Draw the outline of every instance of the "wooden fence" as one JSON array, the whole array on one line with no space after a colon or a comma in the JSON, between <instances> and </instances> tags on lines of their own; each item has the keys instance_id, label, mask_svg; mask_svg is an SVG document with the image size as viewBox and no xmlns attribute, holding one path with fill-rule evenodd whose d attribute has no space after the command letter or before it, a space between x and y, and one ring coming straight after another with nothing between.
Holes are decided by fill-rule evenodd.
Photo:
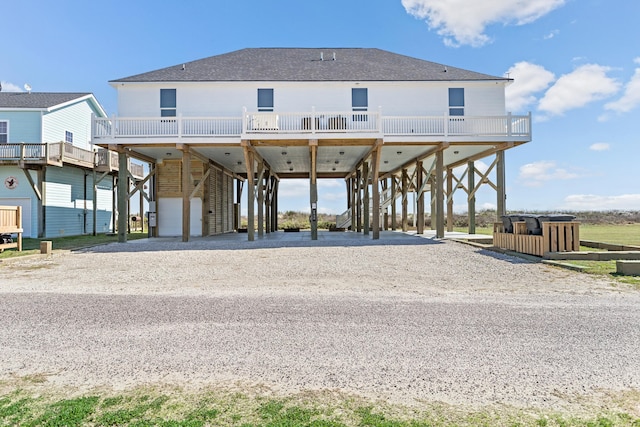
<instances>
[{"instance_id":1,"label":"wooden fence","mask_svg":"<svg viewBox=\"0 0 640 427\"><path fill-rule=\"evenodd\" d=\"M542 235L532 235L528 233L526 222L513 222L513 233L505 233L503 222L494 222L493 242L494 246L500 248L542 257L548 252L566 252L579 251L580 246L579 231L579 222L570 221L572 222L542 222Z\"/></svg>"},{"instance_id":2,"label":"wooden fence","mask_svg":"<svg viewBox=\"0 0 640 427\"><path fill-rule=\"evenodd\" d=\"M23 231L22 224L22 210L21 206L0 206L0 235L9 234L17 234L17 241L12 243L0 243L0 253L5 249L12 248L16 248L20 251L22 251L22 235Z\"/></svg>"}]
</instances>

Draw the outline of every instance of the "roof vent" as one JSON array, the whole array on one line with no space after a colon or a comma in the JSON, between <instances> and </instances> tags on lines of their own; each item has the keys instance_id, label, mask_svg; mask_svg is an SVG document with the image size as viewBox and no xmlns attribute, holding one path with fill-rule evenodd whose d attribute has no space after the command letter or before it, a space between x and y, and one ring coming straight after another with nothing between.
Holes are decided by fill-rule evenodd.
<instances>
[{"instance_id":1,"label":"roof vent","mask_svg":"<svg viewBox=\"0 0 640 427\"><path fill-rule=\"evenodd\" d=\"M333 56L332 60L335 61L336 59L336 54L337 53L333 52Z\"/></svg>"},{"instance_id":2,"label":"roof vent","mask_svg":"<svg viewBox=\"0 0 640 427\"><path fill-rule=\"evenodd\" d=\"M184 71L186 68L186 64L182 64L182 70Z\"/></svg>"},{"instance_id":3,"label":"roof vent","mask_svg":"<svg viewBox=\"0 0 640 427\"><path fill-rule=\"evenodd\" d=\"M323 61L324 61L323 51L322 53L321 51L320 56L320 60Z\"/></svg>"},{"instance_id":4,"label":"roof vent","mask_svg":"<svg viewBox=\"0 0 640 427\"><path fill-rule=\"evenodd\" d=\"M448 71L446 65L444 68L444 72L446 73Z\"/></svg>"}]
</instances>

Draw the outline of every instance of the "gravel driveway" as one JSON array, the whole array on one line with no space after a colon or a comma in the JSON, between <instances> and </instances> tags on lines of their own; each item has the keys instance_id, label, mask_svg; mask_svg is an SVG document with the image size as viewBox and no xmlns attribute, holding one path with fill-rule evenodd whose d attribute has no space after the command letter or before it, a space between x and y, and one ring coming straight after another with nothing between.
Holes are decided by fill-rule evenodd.
<instances>
[{"instance_id":1,"label":"gravel driveway","mask_svg":"<svg viewBox=\"0 0 640 427\"><path fill-rule=\"evenodd\" d=\"M48 259L36 257L0 264L0 380L44 373L51 384L64 386L128 388L143 384L265 386L277 393L329 389L405 403L435 401L466 405L507 404L519 407L565 408L581 400L640 388L640 292L603 279L509 257L451 241L439 241L395 233L383 233L380 240L323 235L319 241L266 239L249 243L235 238L197 239L185 244L175 239L157 239L107 245L75 252L59 253Z\"/></svg>"}]
</instances>

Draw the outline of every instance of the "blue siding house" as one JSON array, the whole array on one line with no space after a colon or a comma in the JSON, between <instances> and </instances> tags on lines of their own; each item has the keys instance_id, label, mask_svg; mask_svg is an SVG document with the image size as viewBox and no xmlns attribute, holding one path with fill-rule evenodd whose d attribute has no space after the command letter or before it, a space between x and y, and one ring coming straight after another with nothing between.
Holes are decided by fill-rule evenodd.
<instances>
[{"instance_id":1,"label":"blue siding house","mask_svg":"<svg viewBox=\"0 0 640 427\"><path fill-rule=\"evenodd\" d=\"M91 144L91 129L92 117L106 118L106 113L93 95L89 93L52 93L0 92L0 205L22 205L24 236L46 238L73 235L112 232L114 228L114 185L116 166L112 168L111 161L99 165L97 159L109 159L109 155L97 156L98 149Z\"/></svg>"}]
</instances>

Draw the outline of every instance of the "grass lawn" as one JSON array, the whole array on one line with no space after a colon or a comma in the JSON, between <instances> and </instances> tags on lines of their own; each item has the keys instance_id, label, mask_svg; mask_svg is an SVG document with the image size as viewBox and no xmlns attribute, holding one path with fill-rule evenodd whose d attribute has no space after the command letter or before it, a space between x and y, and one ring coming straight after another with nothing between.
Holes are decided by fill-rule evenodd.
<instances>
[{"instance_id":1,"label":"grass lawn","mask_svg":"<svg viewBox=\"0 0 640 427\"><path fill-rule=\"evenodd\" d=\"M40 241L52 241L53 250L60 249L70 250L85 247L114 242L117 242L118 238L117 235L100 234L96 236L89 235L71 236L55 238L37 239L27 238L23 239L23 251L19 252L15 249L8 249L0 253L0 259L4 259L9 258L40 253ZM128 240L133 240L145 238L148 236L146 232L134 232L128 234Z\"/></svg>"},{"instance_id":2,"label":"grass lawn","mask_svg":"<svg viewBox=\"0 0 640 427\"><path fill-rule=\"evenodd\" d=\"M147 387L119 394L92 393L65 397L51 392L37 393L19 389L0 396L0 425L43 426L154 426L174 427L237 426L243 427L276 426L342 427L353 426L384 427L470 426L559 426L570 427L587 426L640 427L640 418L623 409L639 397L634 393L622 397L625 403L622 408L590 411L591 415L573 415L551 410L517 410L506 405L487 408L463 409L440 403L425 403L418 408L344 395L337 392L307 392L287 397L276 398L252 393L214 391L186 392L180 389L160 391Z\"/></svg>"}]
</instances>

